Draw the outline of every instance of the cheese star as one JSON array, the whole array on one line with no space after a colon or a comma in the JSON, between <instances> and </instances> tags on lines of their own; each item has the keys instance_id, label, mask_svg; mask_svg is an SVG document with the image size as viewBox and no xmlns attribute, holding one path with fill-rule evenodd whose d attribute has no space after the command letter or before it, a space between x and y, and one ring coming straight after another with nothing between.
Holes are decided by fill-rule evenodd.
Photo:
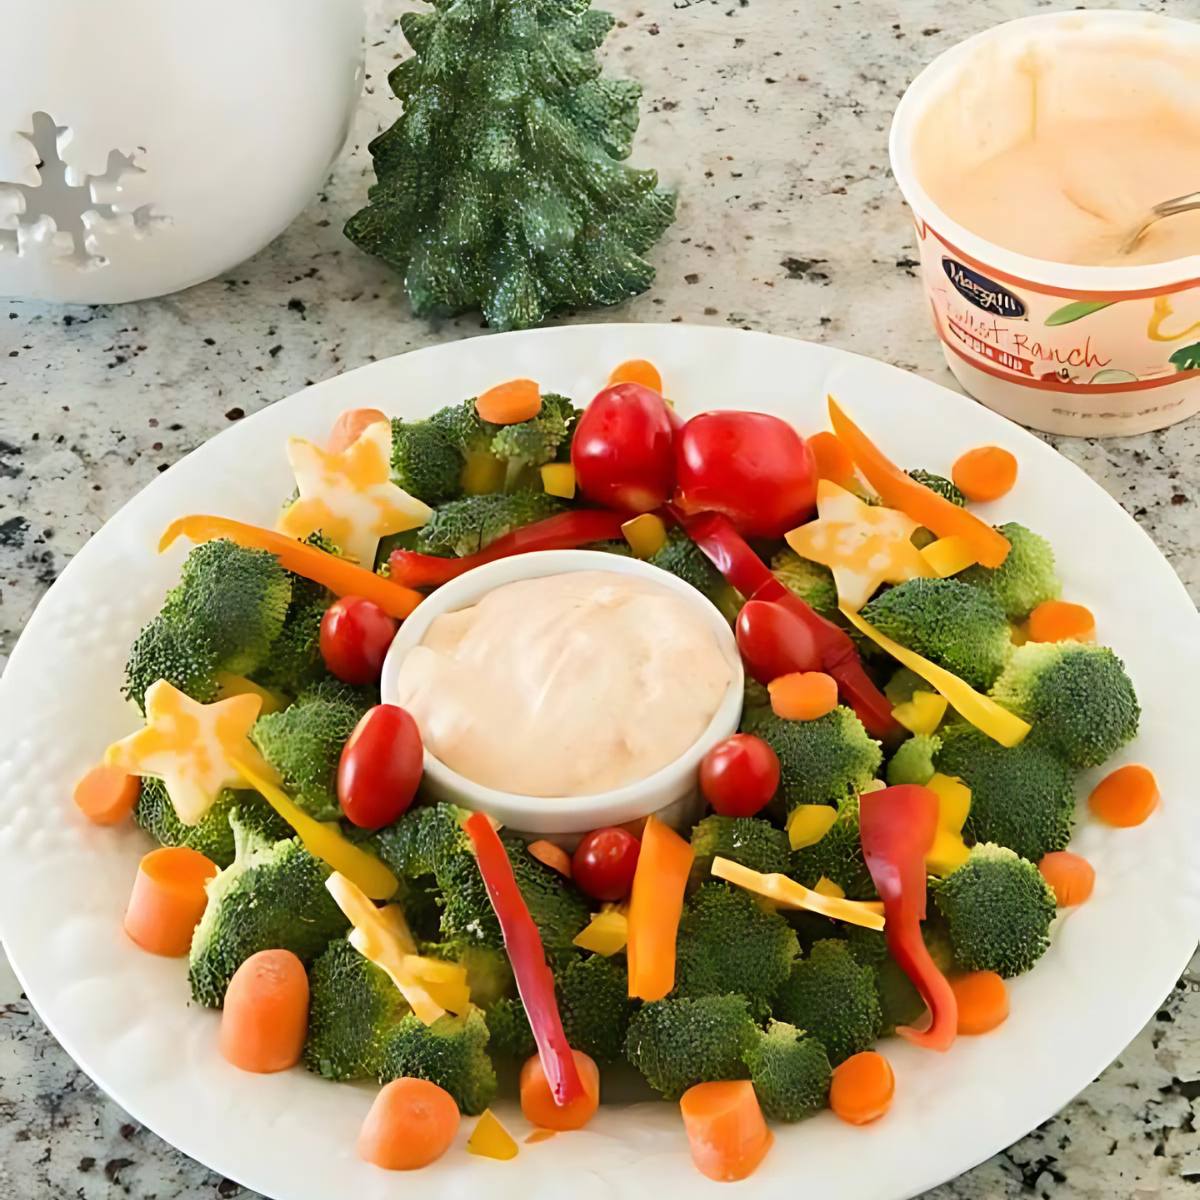
<instances>
[{"instance_id":1,"label":"cheese star","mask_svg":"<svg viewBox=\"0 0 1200 1200\"><path fill-rule=\"evenodd\" d=\"M388 421L370 423L344 451L332 453L302 438L291 438L288 444L288 455L300 497L285 509L278 522L278 530L301 539L319 530L339 546L340 551L368 569L372 569L380 538L421 526L429 518L431 508L393 483L390 477L391 432Z\"/></svg>"},{"instance_id":2,"label":"cheese star","mask_svg":"<svg viewBox=\"0 0 1200 1200\"><path fill-rule=\"evenodd\" d=\"M240 758L271 776L272 772L247 737L260 711L263 700L255 694L238 695L210 704L198 703L163 679L145 691L146 727L108 747L104 762L135 775L161 778L181 823L196 826L224 789L248 787L234 762Z\"/></svg>"},{"instance_id":3,"label":"cheese star","mask_svg":"<svg viewBox=\"0 0 1200 1200\"><path fill-rule=\"evenodd\" d=\"M830 481L822 479L818 484L817 503L819 519L788 532L786 539L791 548L802 557L828 566L833 574L840 601L856 610L866 603L882 583L899 583L918 577L928 577L934 572L910 540L920 524L900 512L886 507L866 505L859 497Z\"/></svg>"}]
</instances>

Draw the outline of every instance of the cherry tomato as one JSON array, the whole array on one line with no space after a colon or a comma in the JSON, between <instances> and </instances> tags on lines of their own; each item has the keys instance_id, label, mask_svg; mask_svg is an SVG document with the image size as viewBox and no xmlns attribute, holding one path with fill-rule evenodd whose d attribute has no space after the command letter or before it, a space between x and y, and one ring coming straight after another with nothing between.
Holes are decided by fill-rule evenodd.
<instances>
[{"instance_id":1,"label":"cherry tomato","mask_svg":"<svg viewBox=\"0 0 1200 1200\"><path fill-rule=\"evenodd\" d=\"M605 827L587 834L580 842L572 857L572 875L575 882L586 895L601 901L618 901L624 899L630 892L640 851L640 841L626 830L618 827Z\"/></svg>"},{"instance_id":2,"label":"cherry tomato","mask_svg":"<svg viewBox=\"0 0 1200 1200\"><path fill-rule=\"evenodd\" d=\"M343 681L357 686L379 681L383 661L398 628L397 622L375 603L362 597L348 596L335 601L323 616L320 629L320 650L328 670Z\"/></svg>"},{"instance_id":3,"label":"cherry tomato","mask_svg":"<svg viewBox=\"0 0 1200 1200\"><path fill-rule=\"evenodd\" d=\"M411 804L423 774L423 748L420 733L415 721L407 711L395 705L381 704L370 708L360 720L342 750L337 775L337 795L347 820L364 829L379 829L397 819Z\"/></svg>"},{"instance_id":4,"label":"cherry tomato","mask_svg":"<svg viewBox=\"0 0 1200 1200\"><path fill-rule=\"evenodd\" d=\"M810 516L815 502L817 477L814 457L806 442L789 423L769 414L738 411L720 411L701 414L689 420L675 439L676 502L687 512L713 511L725 513L742 533L751 537L778 538Z\"/></svg>"},{"instance_id":5,"label":"cherry tomato","mask_svg":"<svg viewBox=\"0 0 1200 1200\"><path fill-rule=\"evenodd\" d=\"M749 734L735 734L714 746L705 756L700 766L700 787L703 795L716 813L733 817L752 817L769 803L778 788L780 779L780 763L774 751L762 738Z\"/></svg>"},{"instance_id":6,"label":"cherry tomato","mask_svg":"<svg viewBox=\"0 0 1200 1200\"><path fill-rule=\"evenodd\" d=\"M667 501L674 485L672 412L659 394L637 383L624 383L606 387L590 403L580 418L572 443L571 458L580 492L594 503L632 513L651 511Z\"/></svg>"},{"instance_id":7,"label":"cherry tomato","mask_svg":"<svg viewBox=\"0 0 1200 1200\"><path fill-rule=\"evenodd\" d=\"M746 668L757 681L765 685L785 674L818 670L822 668L820 649L811 630L802 619L782 604L770 601L750 600L740 610L735 625L736 639Z\"/></svg>"}]
</instances>

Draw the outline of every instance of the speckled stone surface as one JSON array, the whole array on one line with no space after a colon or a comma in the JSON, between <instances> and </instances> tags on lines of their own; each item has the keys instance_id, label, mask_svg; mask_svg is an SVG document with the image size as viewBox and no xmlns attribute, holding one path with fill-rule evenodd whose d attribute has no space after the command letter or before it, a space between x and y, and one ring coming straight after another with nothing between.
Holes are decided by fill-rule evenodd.
<instances>
[{"instance_id":1,"label":"speckled stone surface","mask_svg":"<svg viewBox=\"0 0 1200 1200\"><path fill-rule=\"evenodd\" d=\"M818 340L881 358L953 386L929 327L916 273L907 214L889 177L885 146L890 113L907 80L935 53L978 28L1043 7L1028 0L982 0L958 5L922 0L611 0L620 24L605 48L610 65L642 79L645 99L637 160L654 165L680 192L679 221L654 253L660 280L650 293L619 309L577 318L729 324ZM156 473L227 425L314 380L425 344L481 334L475 317L431 325L411 320L394 278L341 239L340 226L364 196L369 172L365 142L396 113L383 75L405 51L396 20L403 2L372 0L367 91L352 139L324 192L274 245L226 277L157 303L65 311L23 303L0 304L0 656L7 652L41 593L92 532ZM928 1195L936 1200L984 1200L1036 1196L1052 1200L1128 1200L1200 1195L1200 958L1129 1049L1063 1113L995 1159ZM0 958L0 1196L7 1200L250 1196L184 1157L132 1122L82 1075L44 1029ZM1158 434L1107 442L1052 439L1143 523L1195 596L1200 596L1200 423L1192 422ZM1183 16L1200 14L1195 0L1140 6Z\"/></svg>"}]
</instances>

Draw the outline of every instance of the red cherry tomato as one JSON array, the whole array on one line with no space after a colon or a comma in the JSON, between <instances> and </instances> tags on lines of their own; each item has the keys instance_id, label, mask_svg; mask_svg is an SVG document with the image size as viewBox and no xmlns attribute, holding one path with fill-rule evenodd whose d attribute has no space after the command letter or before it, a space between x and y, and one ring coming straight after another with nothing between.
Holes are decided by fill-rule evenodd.
<instances>
[{"instance_id":1,"label":"red cherry tomato","mask_svg":"<svg viewBox=\"0 0 1200 1200\"><path fill-rule=\"evenodd\" d=\"M398 628L397 622L375 603L362 597L348 596L335 601L323 616L320 629L320 651L329 670L342 681L356 685L373 683L379 680L383 661Z\"/></svg>"},{"instance_id":2,"label":"red cherry tomato","mask_svg":"<svg viewBox=\"0 0 1200 1200\"><path fill-rule=\"evenodd\" d=\"M820 650L811 629L793 612L783 605L771 601L749 600L738 613L735 629L737 643L747 670L759 682L765 685L785 674L818 670L822 668Z\"/></svg>"},{"instance_id":3,"label":"red cherry tomato","mask_svg":"<svg viewBox=\"0 0 1200 1200\"><path fill-rule=\"evenodd\" d=\"M415 721L407 711L395 705L381 704L370 709L361 719L343 748L337 774L337 795L347 820L364 829L379 829L397 819L411 804L423 774L423 748L420 733Z\"/></svg>"},{"instance_id":4,"label":"red cherry tomato","mask_svg":"<svg viewBox=\"0 0 1200 1200\"><path fill-rule=\"evenodd\" d=\"M676 502L687 512L714 511L726 514L743 534L753 537L780 537L808 517L815 504L817 477L814 457L806 442L789 423L769 414L738 411L720 411L701 414L689 420L675 439Z\"/></svg>"},{"instance_id":5,"label":"red cherry tomato","mask_svg":"<svg viewBox=\"0 0 1200 1200\"><path fill-rule=\"evenodd\" d=\"M623 383L604 388L584 410L573 438L571 453L578 488L591 502L630 513L650 512L667 501L674 485L673 442L674 431L670 409L659 394L636 383Z\"/></svg>"},{"instance_id":6,"label":"red cherry tomato","mask_svg":"<svg viewBox=\"0 0 1200 1200\"><path fill-rule=\"evenodd\" d=\"M618 827L606 827L587 834L580 842L572 857L572 877L581 890L590 897L602 901L620 901L630 893L640 851L640 841L626 830Z\"/></svg>"},{"instance_id":7,"label":"red cherry tomato","mask_svg":"<svg viewBox=\"0 0 1200 1200\"><path fill-rule=\"evenodd\" d=\"M769 803L778 788L780 779L780 763L774 751L762 738L749 734L735 734L714 746L705 756L700 766L700 785L702 794L716 813L732 817L753 817Z\"/></svg>"}]
</instances>

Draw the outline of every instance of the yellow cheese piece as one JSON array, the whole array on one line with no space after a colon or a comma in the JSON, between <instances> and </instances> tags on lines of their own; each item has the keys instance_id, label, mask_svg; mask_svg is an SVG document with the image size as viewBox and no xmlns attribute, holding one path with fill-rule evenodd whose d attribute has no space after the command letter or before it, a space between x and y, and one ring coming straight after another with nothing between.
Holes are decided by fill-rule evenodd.
<instances>
[{"instance_id":1,"label":"yellow cheese piece","mask_svg":"<svg viewBox=\"0 0 1200 1200\"><path fill-rule=\"evenodd\" d=\"M518 1154L518 1145L492 1111L488 1108L480 1117L466 1144L466 1148L469 1153L483 1157L504 1161L513 1160Z\"/></svg>"},{"instance_id":2,"label":"yellow cheese piece","mask_svg":"<svg viewBox=\"0 0 1200 1200\"><path fill-rule=\"evenodd\" d=\"M956 833L961 832L968 816L971 800L971 791L960 779L939 772L931 777L926 786L937 795L939 803L939 827Z\"/></svg>"},{"instance_id":3,"label":"yellow cheese piece","mask_svg":"<svg viewBox=\"0 0 1200 1200\"><path fill-rule=\"evenodd\" d=\"M619 908L609 908L597 913L588 924L573 940L573 944L587 951L606 957L610 957L625 948L628 940L628 921L626 912Z\"/></svg>"},{"instance_id":4,"label":"yellow cheese piece","mask_svg":"<svg viewBox=\"0 0 1200 1200\"><path fill-rule=\"evenodd\" d=\"M286 706L286 701L276 693L253 682L243 676L220 671L216 676L218 700L238 695L253 695L258 697L261 703L260 716L280 711Z\"/></svg>"},{"instance_id":5,"label":"yellow cheese piece","mask_svg":"<svg viewBox=\"0 0 1200 1200\"><path fill-rule=\"evenodd\" d=\"M711 874L775 902L782 907L812 911L828 917L875 930L884 929L883 905L878 902L852 901L822 894L814 890L806 888L783 874L762 874L718 856L712 863Z\"/></svg>"},{"instance_id":6,"label":"yellow cheese piece","mask_svg":"<svg viewBox=\"0 0 1200 1200\"><path fill-rule=\"evenodd\" d=\"M900 663L930 683L964 719L1005 747L1012 747L1024 740L1031 728L1029 724L988 697L976 691L958 677L882 634L850 607L842 604L839 609L855 628L873 641Z\"/></svg>"},{"instance_id":7,"label":"yellow cheese piece","mask_svg":"<svg viewBox=\"0 0 1200 1200\"><path fill-rule=\"evenodd\" d=\"M822 875L814 886L812 890L822 896L837 899L841 899L845 897L844 889L834 881L830 879L826 876Z\"/></svg>"},{"instance_id":8,"label":"yellow cheese piece","mask_svg":"<svg viewBox=\"0 0 1200 1200\"><path fill-rule=\"evenodd\" d=\"M544 492L549 495L566 499L573 499L576 492L576 477L574 467L569 463L551 463L541 466L540 471Z\"/></svg>"},{"instance_id":9,"label":"yellow cheese piece","mask_svg":"<svg viewBox=\"0 0 1200 1200\"><path fill-rule=\"evenodd\" d=\"M788 816L786 826L791 848L797 850L814 845L822 839L836 821L837 812L833 806L820 804L803 804L796 807Z\"/></svg>"},{"instance_id":10,"label":"yellow cheese piece","mask_svg":"<svg viewBox=\"0 0 1200 1200\"><path fill-rule=\"evenodd\" d=\"M924 547L919 552L935 575L944 578L955 575L976 563L977 559L972 546L966 538L959 536L950 536L938 539Z\"/></svg>"},{"instance_id":11,"label":"yellow cheese piece","mask_svg":"<svg viewBox=\"0 0 1200 1200\"><path fill-rule=\"evenodd\" d=\"M948 706L947 699L937 693L918 690L913 695L910 701L896 705L892 710L892 716L903 726L914 734L933 734L943 719Z\"/></svg>"},{"instance_id":12,"label":"yellow cheese piece","mask_svg":"<svg viewBox=\"0 0 1200 1200\"><path fill-rule=\"evenodd\" d=\"M467 1012L471 1004L466 968L459 964L422 956L407 954L403 960L403 965L412 977L422 984L431 997L446 1010L457 1015Z\"/></svg>"},{"instance_id":13,"label":"yellow cheese piece","mask_svg":"<svg viewBox=\"0 0 1200 1200\"><path fill-rule=\"evenodd\" d=\"M296 832L305 848L335 871L345 875L371 899L386 900L392 897L400 886L397 878L380 859L350 842L336 828L319 822L301 810L286 794L247 763L235 761L235 765L245 780L254 787Z\"/></svg>"},{"instance_id":14,"label":"yellow cheese piece","mask_svg":"<svg viewBox=\"0 0 1200 1200\"><path fill-rule=\"evenodd\" d=\"M648 559L658 552L666 544L667 534L663 521L655 513L644 513L622 524L621 529L636 558Z\"/></svg>"}]
</instances>

